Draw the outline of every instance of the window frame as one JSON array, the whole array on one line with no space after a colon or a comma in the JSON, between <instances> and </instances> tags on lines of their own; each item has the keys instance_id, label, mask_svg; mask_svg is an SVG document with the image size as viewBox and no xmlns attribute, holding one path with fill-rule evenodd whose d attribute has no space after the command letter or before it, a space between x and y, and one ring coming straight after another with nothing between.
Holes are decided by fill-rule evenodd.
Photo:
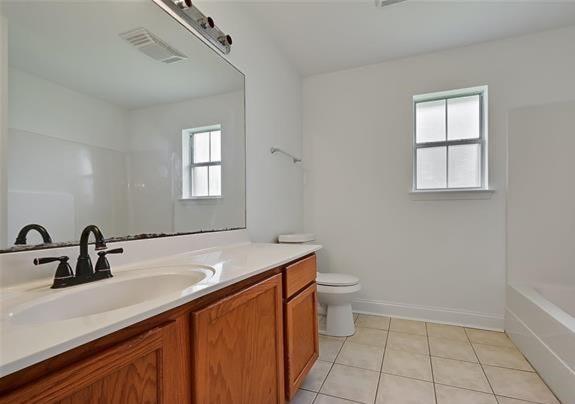
<instances>
[{"instance_id":1,"label":"window frame","mask_svg":"<svg viewBox=\"0 0 575 404\"><path fill-rule=\"evenodd\" d=\"M222 199L224 194L223 185L223 160L221 144L223 140L223 131L221 123L207 126L187 129L183 129L183 133L186 138L183 142L183 146L187 145L187 161L189 164L184 169L187 173L187 175L183 175L183 182L187 182L187 186L183 183L182 194L182 200L189 200L214 199ZM193 169L199 167L208 167L208 194L209 192L209 168L215 166L220 166L220 195L205 195L199 196L193 195ZM220 161L211 161L211 134L209 137L209 145L210 161L199 163L194 163L194 136L201 133L208 133L218 131L220 132ZM183 191L187 188L187 192Z\"/></svg>"},{"instance_id":2,"label":"window frame","mask_svg":"<svg viewBox=\"0 0 575 404\"><path fill-rule=\"evenodd\" d=\"M489 191L488 156L488 86L475 87L418 95L414 96L412 105L413 127L412 157L413 165L412 192L417 193L476 191ZM479 144L481 165L480 169L481 183L479 187L449 187L449 146L467 145L470 144ZM448 140L448 100L479 95L479 138L468 139ZM439 188L418 188L417 179L417 150L432 147L446 147L446 186ZM445 130L446 139L442 141L421 142L417 143L417 104L427 102L436 101L445 100Z\"/></svg>"}]
</instances>

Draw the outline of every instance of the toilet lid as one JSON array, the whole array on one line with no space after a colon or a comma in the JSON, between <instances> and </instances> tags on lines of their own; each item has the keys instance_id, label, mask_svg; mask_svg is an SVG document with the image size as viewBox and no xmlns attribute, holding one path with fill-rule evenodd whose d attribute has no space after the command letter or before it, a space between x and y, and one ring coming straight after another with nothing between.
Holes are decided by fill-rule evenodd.
<instances>
[{"instance_id":1,"label":"toilet lid","mask_svg":"<svg viewBox=\"0 0 575 404\"><path fill-rule=\"evenodd\" d=\"M321 273L317 272L316 281L318 285L333 286L351 286L359 284L359 279L356 277L348 274L330 273Z\"/></svg>"}]
</instances>

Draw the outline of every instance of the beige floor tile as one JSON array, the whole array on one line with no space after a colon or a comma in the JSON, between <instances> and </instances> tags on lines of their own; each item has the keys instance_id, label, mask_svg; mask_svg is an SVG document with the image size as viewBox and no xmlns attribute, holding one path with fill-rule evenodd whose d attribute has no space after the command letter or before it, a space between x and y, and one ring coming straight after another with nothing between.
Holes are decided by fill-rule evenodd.
<instances>
[{"instance_id":1,"label":"beige floor tile","mask_svg":"<svg viewBox=\"0 0 575 404\"><path fill-rule=\"evenodd\" d=\"M354 343L347 340L344 344L337 358L335 363L377 371L380 371L383 358L384 348Z\"/></svg>"},{"instance_id":2,"label":"beige floor tile","mask_svg":"<svg viewBox=\"0 0 575 404\"><path fill-rule=\"evenodd\" d=\"M532 404L534 403L530 402L522 400L508 398L500 396L496 396L497 400L499 404Z\"/></svg>"},{"instance_id":3,"label":"beige floor tile","mask_svg":"<svg viewBox=\"0 0 575 404\"><path fill-rule=\"evenodd\" d=\"M319 394L314 402L314 404L355 404L355 402L335 397L321 394Z\"/></svg>"},{"instance_id":4,"label":"beige floor tile","mask_svg":"<svg viewBox=\"0 0 575 404\"><path fill-rule=\"evenodd\" d=\"M328 374L331 367L332 367L332 363L319 360L318 359L302 383L301 388L307 390L316 392L319 391Z\"/></svg>"},{"instance_id":5,"label":"beige floor tile","mask_svg":"<svg viewBox=\"0 0 575 404\"><path fill-rule=\"evenodd\" d=\"M492 392L487 380L479 364L448 359L431 357L434 380L436 383L473 390L490 393Z\"/></svg>"},{"instance_id":6,"label":"beige floor tile","mask_svg":"<svg viewBox=\"0 0 575 404\"><path fill-rule=\"evenodd\" d=\"M558 402L554 395L536 373L522 371L489 366L484 366L484 370L495 393L502 396L547 404L557 404Z\"/></svg>"},{"instance_id":7,"label":"beige floor tile","mask_svg":"<svg viewBox=\"0 0 575 404\"><path fill-rule=\"evenodd\" d=\"M395 332L389 332L387 348L388 347L389 349L400 350L429 355L429 349L427 339L427 337L418 335Z\"/></svg>"},{"instance_id":8,"label":"beige floor tile","mask_svg":"<svg viewBox=\"0 0 575 404\"><path fill-rule=\"evenodd\" d=\"M494 395L490 394L467 390L449 386L440 385L436 385L437 400L437 404L497 404L497 401Z\"/></svg>"},{"instance_id":9,"label":"beige floor tile","mask_svg":"<svg viewBox=\"0 0 575 404\"><path fill-rule=\"evenodd\" d=\"M377 329L386 330L389 330L390 318L385 316L368 315L360 314L355 323L357 327L373 328Z\"/></svg>"},{"instance_id":10,"label":"beige floor tile","mask_svg":"<svg viewBox=\"0 0 575 404\"><path fill-rule=\"evenodd\" d=\"M468 342L467 336L463 327L441 324L431 323L427 323L427 330L430 337L450 339L466 342Z\"/></svg>"},{"instance_id":11,"label":"beige floor tile","mask_svg":"<svg viewBox=\"0 0 575 404\"><path fill-rule=\"evenodd\" d=\"M319 359L325 361L334 362L345 340L345 337L335 337L320 335L319 338Z\"/></svg>"},{"instance_id":12,"label":"beige floor tile","mask_svg":"<svg viewBox=\"0 0 575 404\"><path fill-rule=\"evenodd\" d=\"M476 329L466 328L466 332L471 342L474 343L499 346L514 347L514 345L505 333L493 331Z\"/></svg>"},{"instance_id":13,"label":"beige floor tile","mask_svg":"<svg viewBox=\"0 0 575 404\"><path fill-rule=\"evenodd\" d=\"M291 404L312 404L314 400L316 397L317 393L305 390L300 389L293 398L293 399L288 402Z\"/></svg>"},{"instance_id":14,"label":"beige floor tile","mask_svg":"<svg viewBox=\"0 0 575 404\"><path fill-rule=\"evenodd\" d=\"M379 374L378 372L346 366L338 364L334 364L320 392L329 395L350 400L357 401L363 403L373 403L374 401L377 389Z\"/></svg>"},{"instance_id":15,"label":"beige floor tile","mask_svg":"<svg viewBox=\"0 0 575 404\"><path fill-rule=\"evenodd\" d=\"M357 327L354 336L348 337L348 341L359 344L374 346L382 348L385 347L387 336L387 331L377 329L369 328L365 328Z\"/></svg>"},{"instance_id":16,"label":"beige floor tile","mask_svg":"<svg viewBox=\"0 0 575 404\"><path fill-rule=\"evenodd\" d=\"M474 362L478 361L471 344L467 342L450 339L442 338L429 337L430 352L432 356Z\"/></svg>"},{"instance_id":17,"label":"beige floor tile","mask_svg":"<svg viewBox=\"0 0 575 404\"><path fill-rule=\"evenodd\" d=\"M480 363L484 364L521 370L530 371L534 371L528 362L519 350L515 348L489 345L479 344L473 344L476 353L479 359Z\"/></svg>"},{"instance_id":18,"label":"beige floor tile","mask_svg":"<svg viewBox=\"0 0 575 404\"><path fill-rule=\"evenodd\" d=\"M354 321L356 321L359 315L358 313L353 313L353 317Z\"/></svg>"},{"instance_id":19,"label":"beige floor tile","mask_svg":"<svg viewBox=\"0 0 575 404\"><path fill-rule=\"evenodd\" d=\"M405 319L392 318L390 324L390 330L400 332L406 333L426 336L427 335L426 331L425 322Z\"/></svg>"},{"instance_id":20,"label":"beige floor tile","mask_svg":"<svg viewBox=\"0 0 575 404\"><path fill-rule=\"evenodd\" d=\"M380 382L377 395L376 404L435 404L435 400L433 384L428 382L401 377L387 374L381 374Z\"/></svg>"},{"instance_id":21,"label":"beige floor tile","mask_svg":"<svg viewBox=\"0 0 575 404\"><path fill-rule=\"evenodd\" d=\"M428 381L433 381L432 378L430 357L426 355L409 352L390 349L387 349L385 354L382 371L386 373L413 378Z\"/></svg>"}]
</instances>

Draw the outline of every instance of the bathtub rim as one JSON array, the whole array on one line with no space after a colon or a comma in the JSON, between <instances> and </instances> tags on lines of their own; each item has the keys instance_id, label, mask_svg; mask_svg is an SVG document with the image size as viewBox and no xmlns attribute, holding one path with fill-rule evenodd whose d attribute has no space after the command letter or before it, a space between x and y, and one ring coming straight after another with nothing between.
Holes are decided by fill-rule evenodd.
<instances>
[{"instance_id":1,"label":"bathtub rim","mask_svg":"<svg viewBox=\"0 0 575 404\"><path fill-rule=\"evenodd\" d=\"M575 317L568 313L559 306L549 300L534 288L535 286L523 284L508 283L508 287L513 289L531 301L547 314L556 320L573 333L575 335ZM510 307L507 303L506 307ZM544 284L547 285L554 285L552 284Z\"/></svg>"}]
</instances>

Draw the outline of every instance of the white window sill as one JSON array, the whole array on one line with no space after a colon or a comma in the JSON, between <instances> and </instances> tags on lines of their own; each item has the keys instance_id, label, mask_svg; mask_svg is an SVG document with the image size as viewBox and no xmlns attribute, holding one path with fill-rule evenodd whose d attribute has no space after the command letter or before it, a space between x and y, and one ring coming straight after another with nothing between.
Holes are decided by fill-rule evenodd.
<instances>
[{"instance_id":1,"label":"white window sill","mask_svg":"<svg viewBox=\"0 0 575 404\"><path fill-rule=\"evenodd\" d=\"M409 194L411 200L481 200L490 199L495 191L494 189L444 189L440 190L412 190Z\"/></svg>"},{"instance_id":2,"label":"white window sill","mask_svg":"<svg viewBox=\"0 0 575 404\"><path fill-rule=\"evenodd\" d=\"M192 201L212 200L217 200L222 199L222 196L200 196L196 197L185 197L177 199L181 202Z\"/></svg>"}]
</instances>

